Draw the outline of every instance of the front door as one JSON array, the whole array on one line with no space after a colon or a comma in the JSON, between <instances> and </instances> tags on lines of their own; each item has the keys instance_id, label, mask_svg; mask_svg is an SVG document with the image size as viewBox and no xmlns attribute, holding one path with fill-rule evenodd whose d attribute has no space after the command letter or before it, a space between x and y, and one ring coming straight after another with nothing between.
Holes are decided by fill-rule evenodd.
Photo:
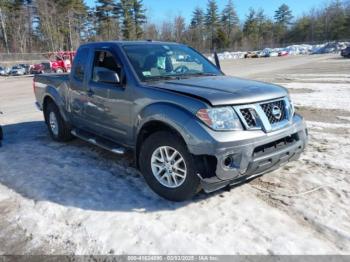
<instances>
[{"instance_id":1,"label":"front door","mask_svg":"<svg viewBox=\"0 0 350 262\"><path fill-rule=\"evenodd\" d=\"M127 133L127 129L130 119L130 115L131 103L129 99L129 90L123 82L122 73L123 70L118 58L111 50L95 50L91 75L88 85L89 89L87 93L88 94L84 112L85 118L89 120L89 125L93 130L93 132L101 136L115 140L122 144L126 143ZM117 77L115 82L111 82L110 79L104 79L107 73L114 73Z\"/></svg>"}]
</instances>

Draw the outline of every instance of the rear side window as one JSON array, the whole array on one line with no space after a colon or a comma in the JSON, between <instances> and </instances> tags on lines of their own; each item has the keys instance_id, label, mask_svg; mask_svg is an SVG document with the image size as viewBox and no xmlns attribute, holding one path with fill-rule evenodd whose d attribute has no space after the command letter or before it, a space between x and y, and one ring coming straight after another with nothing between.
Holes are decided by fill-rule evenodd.
<instances>
[{"instance_id":1,"label":"rear side window","mask_svg":"<svg viewBox=\"0 0 350 262\"><path fill-rule=\"evenodd\" d=\"M74 60L74 70L73 75L75 79L82 82L84 78L85 72L85 66L87 62L89 51L89 49L87 48L82 48L84 49L80 49L77 53L77 55Z\"/></svg>"}]
</instances>

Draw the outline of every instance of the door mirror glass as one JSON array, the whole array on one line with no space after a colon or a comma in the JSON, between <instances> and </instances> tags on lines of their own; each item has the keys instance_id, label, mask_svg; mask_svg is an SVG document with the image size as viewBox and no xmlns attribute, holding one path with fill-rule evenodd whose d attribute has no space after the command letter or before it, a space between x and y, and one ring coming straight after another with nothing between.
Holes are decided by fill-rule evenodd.
<instances>
[{"instance_id":1,"label":"door mirror glass","mask_svg":"<svg viewBox=\"0 0 350 262\"><path fill-rule=\"evenodd\" d=\"M97 81L99 82L113 84L120 84L120 79L117 73L113 72L114 71L102 70L97 72Z\"/></svg>"}]
</instances>

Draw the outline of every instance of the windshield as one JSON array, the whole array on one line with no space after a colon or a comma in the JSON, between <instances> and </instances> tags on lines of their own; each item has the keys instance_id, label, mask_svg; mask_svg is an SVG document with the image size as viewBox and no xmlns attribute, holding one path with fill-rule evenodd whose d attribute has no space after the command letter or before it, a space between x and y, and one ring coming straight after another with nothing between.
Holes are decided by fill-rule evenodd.
<instances>
[{"instance_id":1,"label":"windshield","mask_svg":"<svg viewBox=\"0 0 350 262\"><path fill-rule=\"evenodd\" d=\"M132 65L141 81L152 81L173 78L184 78L192 76L203 76L222 75L222 73L211 63L201 55L199 53L188 47L183 45L169 44L137 44L133 45L127 45L123 47Z\"/></svg>"}]
</instances>

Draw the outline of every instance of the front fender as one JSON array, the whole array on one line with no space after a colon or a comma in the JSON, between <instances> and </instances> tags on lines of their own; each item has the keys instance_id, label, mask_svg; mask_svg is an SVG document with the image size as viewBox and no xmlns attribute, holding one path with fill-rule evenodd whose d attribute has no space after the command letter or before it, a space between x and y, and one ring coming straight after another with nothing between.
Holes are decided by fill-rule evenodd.
<instances>
[{"instance_id":1,"label":"front fender","mask_svg":"<svg viewBox=\"0 0 350 262\"><path fill-rule=\"evenodd\" d=\"M165 103L157 103L151 105L147 107L138 114L137 118L138 120L136 125L135 140L136 141L138 135L143 126L151 121L159 121L170 126L178 132L184 140L189 150L192 154L199 155L203 154L202 148L201 146L205 143L207 152L214 152L215 144L207 130L208 129L195 115L195 114L179 106L171 104Z\"/></svg>"}]
</instances>

